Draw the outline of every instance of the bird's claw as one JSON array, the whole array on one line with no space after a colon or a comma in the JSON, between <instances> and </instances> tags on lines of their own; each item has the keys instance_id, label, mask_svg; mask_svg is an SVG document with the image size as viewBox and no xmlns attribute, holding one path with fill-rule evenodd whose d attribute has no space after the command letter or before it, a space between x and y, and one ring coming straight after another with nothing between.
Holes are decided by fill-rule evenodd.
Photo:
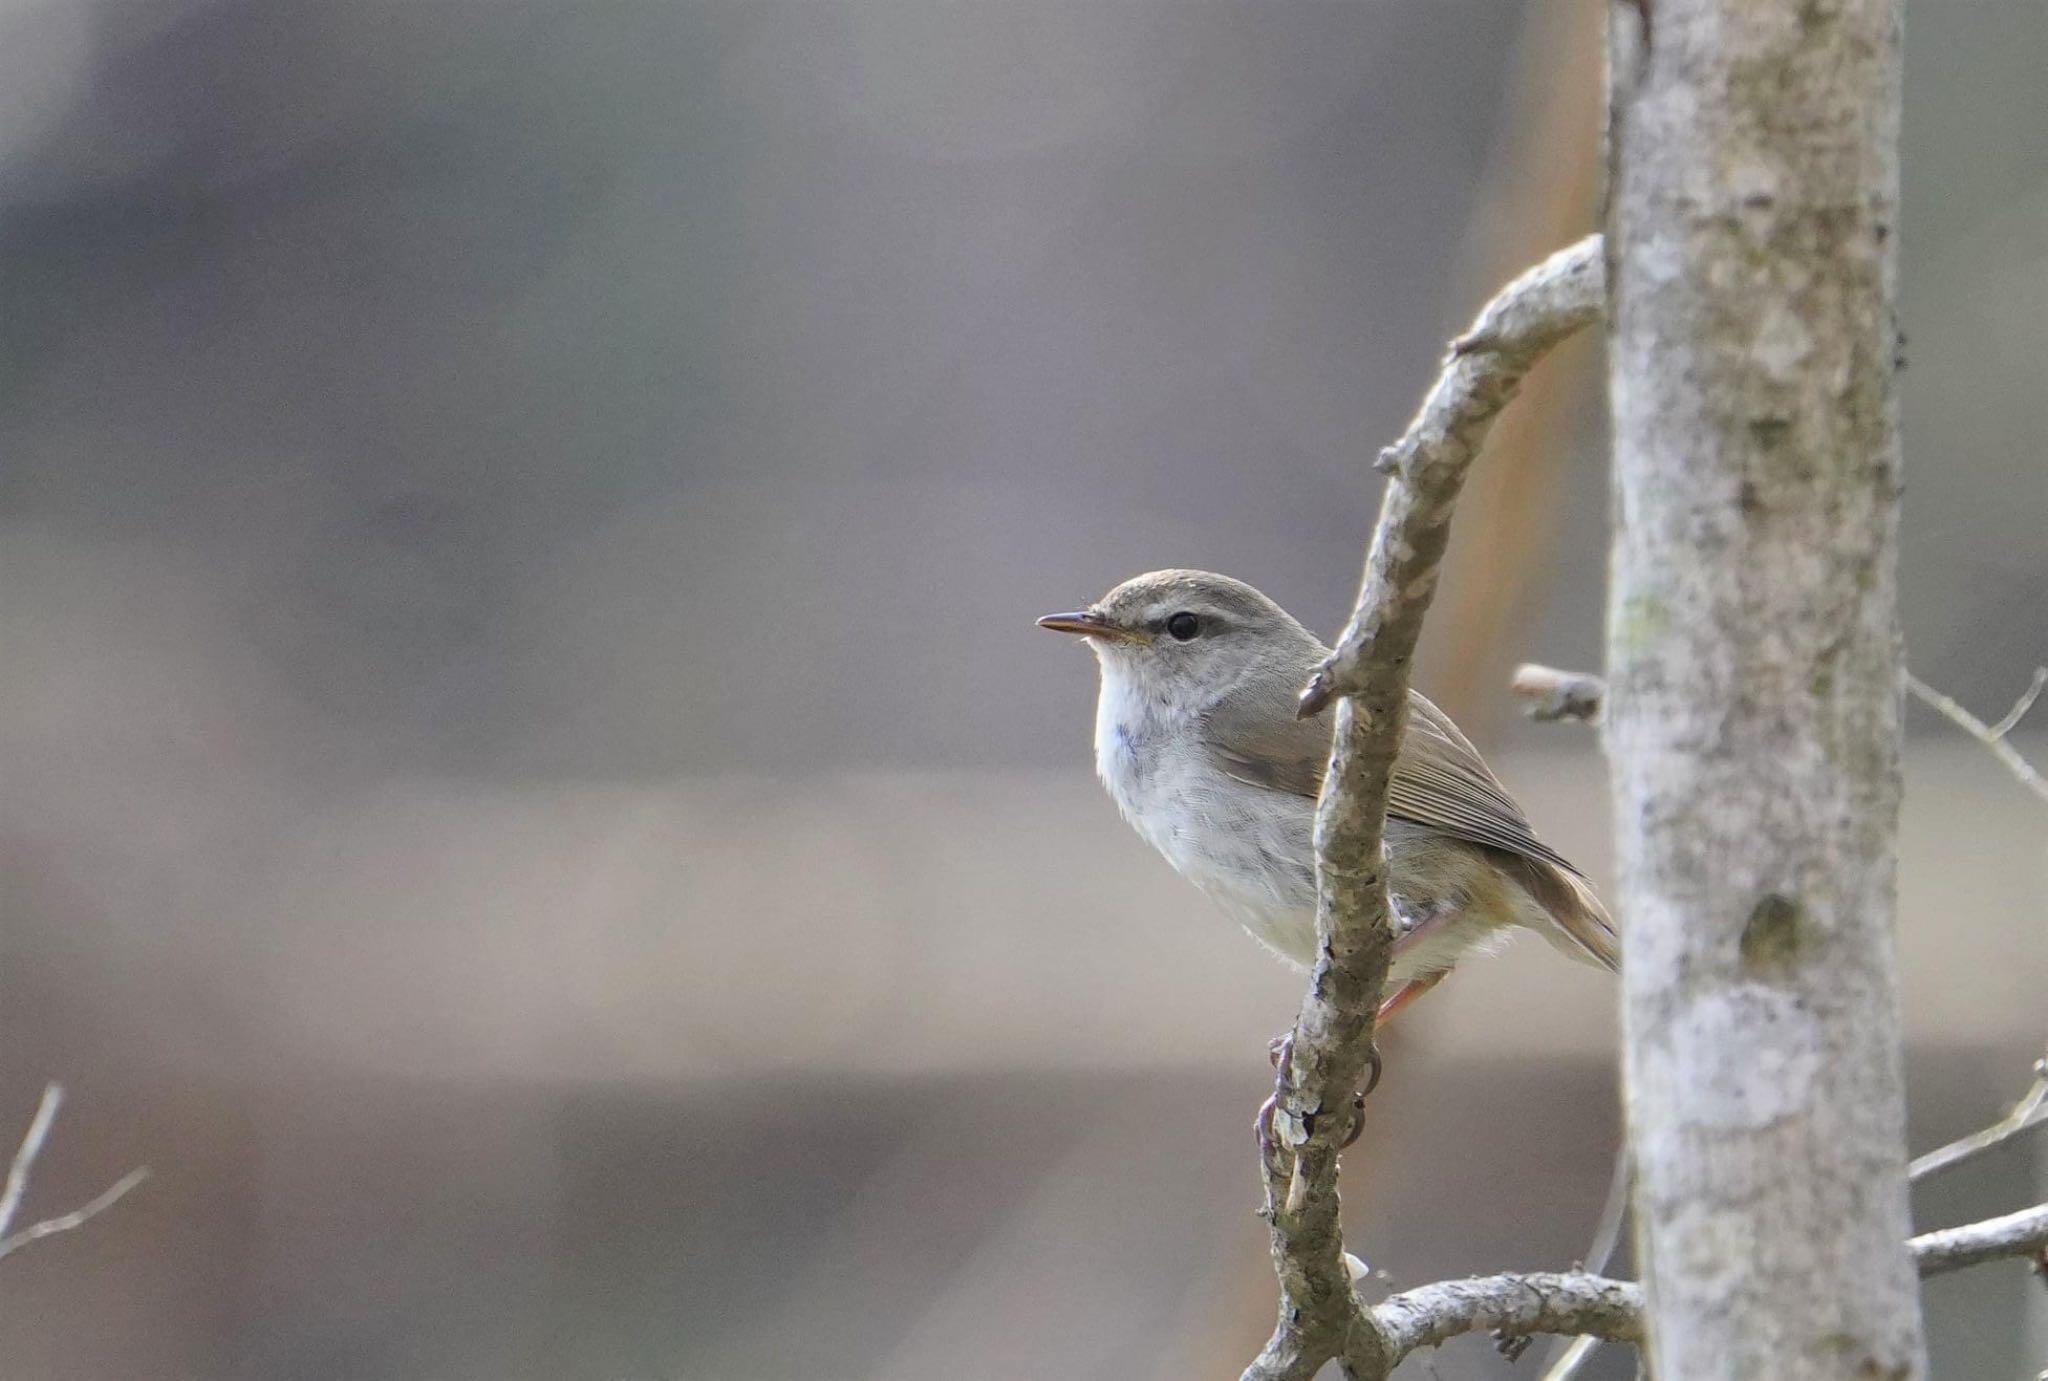
<instances>
[{"instance_id":1,"label":"bird's claw","mask_svg":"<svg viewBox=\"0 0 2048 1381\"><path fill-rule=\"evenodd\" d=\"M1362 1134L1364 1127L1363 1107L1365 1094L1354 1095L1352 1103L1352 1121L1348 1130L1338 1149L1341 1151L1349 1148Z\"/></svg>"},{"instance_id":2,"label":"bird's claw","mask_svg":"<svg viewBox=\"0 0 2048 1381\"><path fill-rule=\"evenodd\" d=\"M1386 1061L1380 1058L1380 1047L1375 1043L1366 1054L1366 1087L1352 1097L1352 1125L1337 1145L1339 1152L1349 1148L1366 1129L1366 1095L1380 1085L1380 1074L1386 1070ZM1251 1127L1260 1139L1260 1154L1270 1160L1274 1151L1274 1114L1279 1105L1277 1096L1270 1096L1260 1106L1260 1112L1251 1121ZM1275 1037L1265 1051L1275 1070L1284 1070L1289 1057L1294 1053L1294 1033L1289 1032Z\"/></svg>"},{"instance_id":3,"label":"bird's claw","mask_svg":"<svg viewBox=\"0 0 2048 1381\"><path fill-rule=\"evenodd\" d=\"M1377 1088L1384 1070L1384 1061L1376 1042L1369 1050L1367 1060L1367 1076L1364 1089L1352 1099L1352 1123L1338 1149L1347 1149L1363 1134L1363 1100ZM1255 1127L1262 1153L1270 1156L1274 1148L1272 1125L1277 1106L1275 1097L1268 1096L1255 1118ZM1269 1059L1275 1069L1282 1069L1290 1058L1293 1035L1291 1031L1274 1038L1269 1044Z\"/></svg>"},{"instance_id":4,"label":"bird's claw","mask_svg":"<svg viewBox=\"0 0 2048 1381\"><path fill-rule=\"evenodd\" d=\"M1262 1158L1266 1162L1272 1161L1277 1150L1273 1135L1273 1121L1277 1108L1277 1097L1269 1095L1259 1108L1254 1120L1254 1128Z\"/></svg>"},{"instance_id":5,"label":"bird's claw","mask_svg":"<svg viewBox=\"0 0 2048 1381\"><path fill-rule=\"evenodd\" d=\"M1383 1071L1383 1060L1376 1043L1369 1049L1367 1081L1363 1090L1355 1096L1352 1103L1353 1119L1351 1126L1340 1146L1339 1150L1348 1149L1362 1135L1364 1124L1363 1108L1365 1100L1377 1087Z\"/></svg>"}]
</instances>

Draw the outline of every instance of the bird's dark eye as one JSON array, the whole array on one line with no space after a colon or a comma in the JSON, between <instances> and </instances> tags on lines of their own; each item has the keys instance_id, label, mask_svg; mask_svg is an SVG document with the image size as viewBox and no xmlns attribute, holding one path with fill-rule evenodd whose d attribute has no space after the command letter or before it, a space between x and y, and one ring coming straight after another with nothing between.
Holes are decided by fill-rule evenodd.
<instances>
[{"instance_id":1,"label":"bird's dark eye","mask_svg":"<svg viewBox=\"0 0 2048 1381\"><path fill-rule=\"evenodd\" d=\"M1191 640L1197 636L1201 628L1200 620L1195 614L1185 611L1173 613L1166 621L1166 630L1175 640L1185 642Z\"/></svg>"}]
</instances>

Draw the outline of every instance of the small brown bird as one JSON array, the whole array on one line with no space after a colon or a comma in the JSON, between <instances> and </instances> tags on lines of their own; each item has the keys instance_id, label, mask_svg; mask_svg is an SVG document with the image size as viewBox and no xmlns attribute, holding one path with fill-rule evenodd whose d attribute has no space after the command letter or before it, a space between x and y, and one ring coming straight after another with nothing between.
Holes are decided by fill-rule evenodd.
<instances>
[{"instance_id":1,"label":"small brown bird","mask_svg":"<svg viewBox=\"0 0 2048 1381\"><path fill-rule=\"evenodd\" d=\"M1102 676L1095 732L1096 770L1127 820L1186 877L1283 958L1305 968L1317 957L1313 816L1331 745L1328 719L1298 719L1296 697L1329 650L1274 602L1243 582L1201 571L1164 569L1127 580L1086 610L1045 616L1039 626L1083 636L1097 656ZM1406 734L1394 768L1386 834L1389 888L1399 928L1382 1020L1434 985L1466 954L1491 948L1520 924L1574 958L1612 970L1618 967L1617 930L1589 884L1569 861L1539 840L1522 812L1448 715L1412 691Z\"/></svg>"}]
</instances>

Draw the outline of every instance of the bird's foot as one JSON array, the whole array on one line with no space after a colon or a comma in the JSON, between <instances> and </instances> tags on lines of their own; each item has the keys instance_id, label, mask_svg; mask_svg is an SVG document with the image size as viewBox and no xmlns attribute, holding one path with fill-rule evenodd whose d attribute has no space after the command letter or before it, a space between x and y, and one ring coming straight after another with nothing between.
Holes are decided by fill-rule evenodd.
<instances>
[{"instance_id":1,"label":"bird's foot","mask_svg":"<svg viewBox=\"0 0 2048 1381\"><path fill-rule=\"evenodd\" d=\"M1339 1149L1346 1149L1357 1140L1363 1129L1363 1100L1375 1090L1382 1077L1384 1062L1376 1042L1368 1052L1366 1087L1352 1099L1353 1116L1350 1128ZM1262 1106L1255 1120L1262 1151L1271 1151L1271 1125L1276 1103L1270 1096ZM1293 1035L1291 1031L1275 1037L1269 1044L1269 1060L1276 1070L1283 1067L1291 1055Z\"/></svg>"},{"instance_id":2,"label":"bird's foot","mask_svg":"<svg viewBox=\"0 0 2048 1381\"><path fill-rule=\"evenodd\" d=\"M1504 1328L1494 1330L1492 1335L1497 1351L1509 1362L1516 1362L1529 1348L1533 1340L1530 1335L1514 1333Z\"/></svg>"},{"instance_id":3,"label":"bird's foot","mask_svg":"<svg viewBox=\"0 0 2048 1381\"><path fill-rule=\"evenodd\" d=\"M1350 1127L1339 1149L1348 1149L1361 1135L1365 1126L1363 1112L1365 1099L1376 1089L1383 1072L1383 1060L1376 1042L1368 1052L1368 1066L1365 1087L1352 1099L1352 1119Z\"/></svg>"},{"instance_id":4,"label":"bird's foot","mask_svg":"<svg viewBox=\"0 0 2048 1381\"><path fill-rule=\"evenodd\" d=\"M1272 1164L1277 1152L1273 1131L1273 1122L1277 1109L1277 1096L1269 1095L1264 1101L1255 1115L1254 1130L1263 1163Z\"/></svg>"}]
</instances>

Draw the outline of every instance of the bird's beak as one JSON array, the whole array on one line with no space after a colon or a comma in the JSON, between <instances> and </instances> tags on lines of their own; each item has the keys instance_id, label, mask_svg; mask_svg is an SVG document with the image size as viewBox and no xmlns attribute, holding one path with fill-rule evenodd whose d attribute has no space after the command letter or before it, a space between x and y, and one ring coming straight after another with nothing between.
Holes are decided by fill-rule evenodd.
<instances>
[{"instance_id":1,"label":"bird's beak","mask_svg":"<svg viewBox=\"0 0 2048 1381\"><path fill-rule=\"evenodd\" d=\"M1047 615L1037 620L1038 627L1110 641L1133 642L1141 640L1140 635L1114 623L1091 609Z\"/></svg>"}]
</instances>

